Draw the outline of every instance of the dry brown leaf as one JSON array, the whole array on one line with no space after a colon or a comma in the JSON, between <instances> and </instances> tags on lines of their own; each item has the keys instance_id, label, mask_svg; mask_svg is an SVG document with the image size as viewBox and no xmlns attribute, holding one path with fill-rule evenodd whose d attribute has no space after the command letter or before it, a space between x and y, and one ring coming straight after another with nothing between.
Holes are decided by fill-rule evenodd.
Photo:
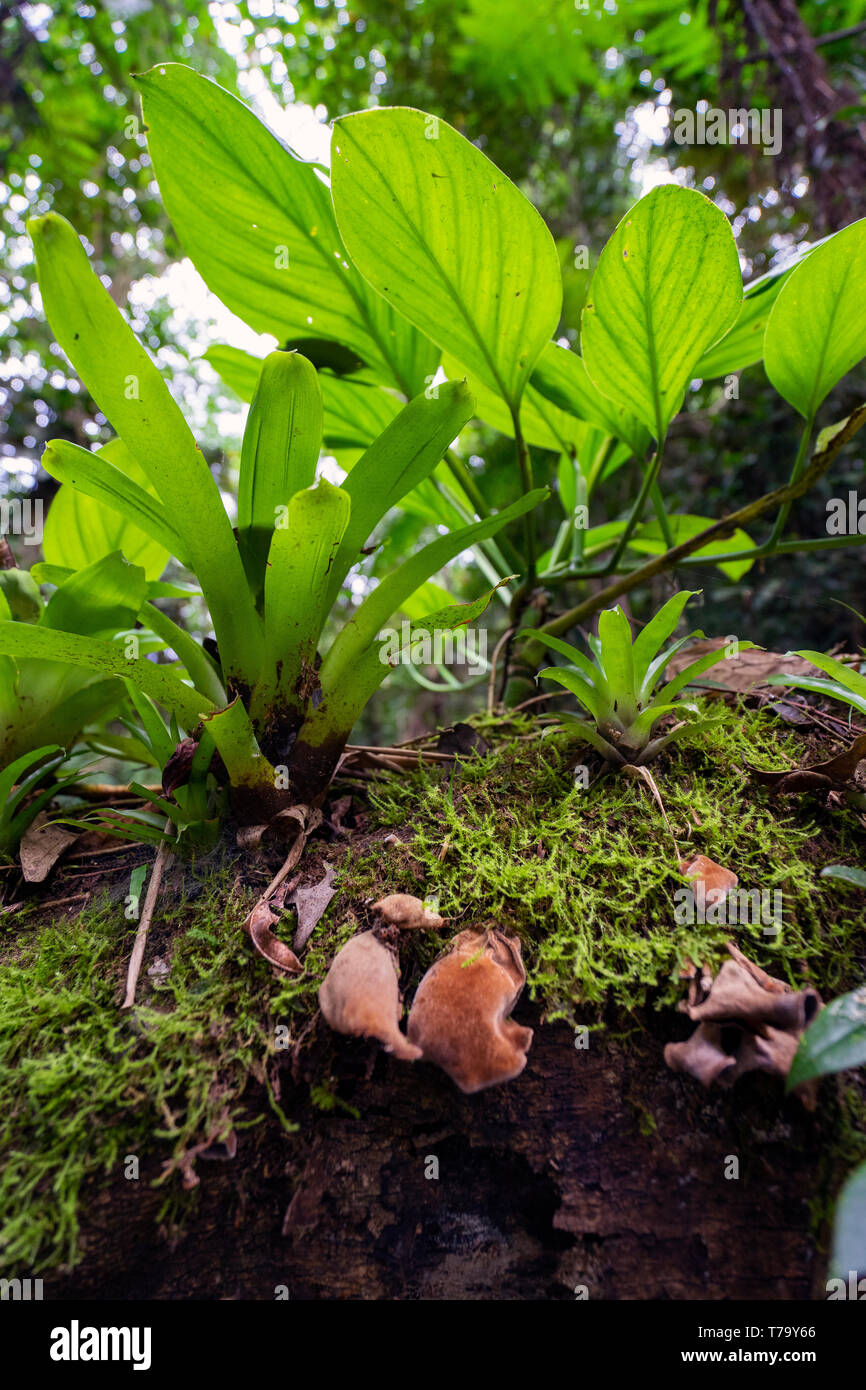
<instances>
[{"instance_id":1,"label":"dry brown leaf","mask_svg":"<svg viewBox=\"0 0 866 1390\"><path fill-rule=\"evenodd\" d=\"M795 676L814 674L814 669L810 663L796 656L758 650L745 650L720 662L701 678L715 686L724 686L725 690L737 694L777 694L780 687L767 685L768 676L779 674ZM673 656L666 669L666 680L670 680L700 656L725 647L729 639L724 637L700 640Z\"/></svg>"},{"instance_id":2,"label":"dry brown leaf","mask_svg":"<svg viewBox=\"0 0 866 1390\"><path fill-rule=\"evenodd\" d=\"M323 878L317 883L308 887L296 887L290 900L297 910L297 926L293 941L293 948L297 952L302 950L337 891L333 884L335 870L332 864L325 864Z\"/></svg>"},{"instance_id":3,"label":"dry brown leaf","mask_svg":"<svg viewBox=\"0 0 866 1390\"><path fill-rule=\"evenodd\" d=\"M843 788L852 780L860 762L866 759L866 733L856 738L849 748L829 759L805 768L770 771L758 769L747 763L745 765L755 781L769 788L772 794L791 794L810 791L829 791L835 788Z\"/></svg>"},{"instance_id":4,"label":"dry brown leaf","mask_svg":"<svg viewBox=\"0 0 866 1390\"><path fill-rule=\"evenodd\" d=\"M260 901L253 910L247 920L245 926L256 948L263 957L278 968L294 973L302 973L303 967L293 951L273 933L272 928L279 921L279 917L269 902Z\"/></svg>"},{"instance_id":5,"label":"dry brown leaf","mask_svg":"<svg viewBox=\"0 0 866 1390\"><path fill-rule=\"evenodd\" d=\"M48 823L46 814L42 811L26 830L20 842L20 860L24 879L31 883L40 883L44 881L61 855L81 838L81 833L60 825Z\"/></svg>"}]
</instances>

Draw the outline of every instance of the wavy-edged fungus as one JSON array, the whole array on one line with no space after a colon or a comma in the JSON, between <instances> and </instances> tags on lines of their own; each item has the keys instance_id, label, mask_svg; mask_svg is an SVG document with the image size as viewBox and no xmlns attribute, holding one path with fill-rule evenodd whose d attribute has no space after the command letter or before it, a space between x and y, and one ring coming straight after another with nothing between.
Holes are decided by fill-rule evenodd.
<instances>
[{"instance_id":1,"label":"wavy-edged fungus","mask_svg":"<svg viewBox=\"0 0 866 1390\"><path fill-rule=\"evenodd\" d=\"M399 1028L401 1006L397 964L394 954L371 932L365 932L351 938L336 955L319 990L318 999L323 1016L331 1028L338 1032L355 1036L376 1038L398 1058L411 1061L421 1057L421 1049L409 1042Z\"/></svg>"},{"instance_id":2,"label":"wavy-edged fungus","mask_svg":"<svg viewBox=\"0 0 866 1390\"><path fill-rule=\"evenodd\" d=\"M410 1013L407 1029L409 1040L420 1048L424 1059L441 1067L465 1094L470 1094L516 1077L524 1068L533 1032L508 1018L526 982L518 939L496 930L466 930L455 937L447 951L435 961L418 986Z\"/></svg>"},{"instance_id":3,"label":"wavy-edged fungus","mask_svg":"<svg viewBox=\"0 0 866 1390\"><path fill-rule=\"evenodd\" d=\"M801 1036L823 1005L814 988L797 991L757 967L730 941L727 946L732 958L724 962L714 979L706 970L690 982L689 998L681 1007L698 1026L689 1039L680 1043L669 1043L664 1050L665 1063L673 1070L687 1072L708 1087L716 1081L729 1086L747 1072L760 1070L786 1079ZM795 1090L807 1109L815 1105L815 1087L809 1082Z\"/></svg>"},{"instance_id":4,"label":"wavy-edged fungus","mask_svg":"<svg viewBox=\"0 0 866 1390\"><path fill-rule=\"evenodd\" d=\"M385 925L406 929L438 929L444 925L444 919L426 908L421 900L411 894L398 893L385 896L373 905L373 910Z\"/></svg>"}]
</instances>

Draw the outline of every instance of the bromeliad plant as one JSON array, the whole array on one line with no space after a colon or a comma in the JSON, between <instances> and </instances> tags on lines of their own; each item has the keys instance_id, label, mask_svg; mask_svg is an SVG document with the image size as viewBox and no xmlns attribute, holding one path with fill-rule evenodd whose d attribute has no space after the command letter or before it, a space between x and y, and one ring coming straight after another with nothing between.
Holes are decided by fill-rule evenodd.
<instances>
[{"instance_id":1,"label":"bromeliad plant","mask_svg":"<svg viewBox=\"0 0 866 1390\"><path fill-rule=\"evenodd\" d=\"M538 676L558 682L573 694L594 722L563 712L560 716L571 730L615 765L643 766L674 741L700 733L716 721L700 719L696 705L677 698L682 690L699 676L732 653L725 647L705 654L689 664L660 689L656 689L670 660L693 638L704 635L695 631L664 648L693 592L683 591L672 596L633 641L629 620L619 606L600 614L597 636L589 636L590 658L569 644L540 631L533 634L541 644L565 657L570 665L547 667ZM683 720L666 733L652 737L659 720L671 713L683 716ZM752 642L737 643L738 650L749 650Z\"/></svg>"},{"instance_id":2,"label":"bromeliad plant","mask_svg":"<svg viewBox=\"0 0 866 1390\"><path fill-rule=\"evenodd\" d=\"M334 123L329 189L317 167L298 159L234 96L180 64L161 64L140 78L150 153L168 214L185 250L213 291L255 329L298 344L313 338L321 360L338 345L349 361L327 385L326 412L332 437L353 448L395 391L415 395L442 362L449 377L467 375L482 421L511 438L524 492L532 487L534 449L559 457L559 495L565 515L553 547L542 551L529 513L521 546L508 537L481 543L491 582L516 569L525 581L513 596L512 625L523 627L532 592L605 577L607 584L543 624L557 638L663 570L714 565L735 582L760 558L862 543L864 536L800 537L785 534L792 503L818 479L866 416L864 408L812 456L817 415L832 388L866 355L866 220L857 222L744 288L734 234L722 210L697 190L669 183L652 190L625 215L598 256L579 323L561 322L562 280L556 247L540 217L500 170L446 122L411 108L379 108L345 116ZM763 360L770 382L803 420L801 442L787 482L722 520L678 513L664 493L664 442L692 381L725 378ZM454 452L438 482L439 504L486 515L490 479ZM629 465L636 475L625 513L594 526L589 519L611 473ZM522 698L520 668L531 680L543 651L528 634L511 648L509 698ZM256 364L227 349L214 349L210 360L248 400ZM580 348L578 353L558 340L565 330ZM763 538L753 532L768 517Z\"/></svg>"},{"instance_id":3,"label":"bromeliad plant","mask_svg":"<svg viewBox=\"0 0 866 1390\"><path fill-rule=\"evenodd\" d=\"M343 582L383 515L429 475L474 410L466 384L452 381L415 396L367 448L341 488L315 476L322 436L323 403L318 375L308 360L296 352L275 351L263 362L243 438L236 538L215 479L158 371L89 265L75 231L63 218L50 214L30 224L44 308L58 341L150 486L148 491L115 461L60 440L48 447L45 463L54 476L122 515L193 571L209 610L219 654L216 660L141 593L149 625L177 652L182 668L156 664L113 637L86 635L9 621L0 622L0 652L7 658L57 662L128 680L175 718L189 734L211 739L227 772L238 819L247 824L263 824L292 804L321 800L357 716L389 670L378 634L405 602L454 556L530 511L545 494L534 489L499 513L441 536L385 577L352 615L324 653L320 649L325 624ZM487 600L453 606L420 619L426 627L452 628L477 616Z\"/></svg>"}]
</instances>

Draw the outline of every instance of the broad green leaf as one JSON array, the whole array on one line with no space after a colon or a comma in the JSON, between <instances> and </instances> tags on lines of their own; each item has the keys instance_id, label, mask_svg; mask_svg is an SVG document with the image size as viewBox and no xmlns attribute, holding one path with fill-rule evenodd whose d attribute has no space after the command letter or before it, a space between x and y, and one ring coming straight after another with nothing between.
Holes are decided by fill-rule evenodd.
<instances>
[{"instance_id":1,"label":"broad green leaf","mask_svg":"<svg viewBox=\"0 0 866 1390\"><path fill-rule=\"evenodd\" d=\"M413 108L372 109L336 120L332 144L332 192L339 228L354 264L380 294L429 338L455 356L515 409L541 349L555 331L561 310L561 275L555 243L539 215L514 185L477 148L445 122Z\"/></svg>"},{"instance_id":2,"label":"broad green leaf","mask_svg":"<svg viewBox=\"0 0 866 1390\"><path fill-rule=\"evenodd\" d=\"M588 427L586 423L556 406L530 383L524 391L520 407L520 422L524 439L530 446L566 452L570 444L576 446L584 441ZM470 373L466 376L467 384L475 400L477 418L510 438L514 439L514 425L508 405L497 391L486 385L477 375ZM442 363L443 369L448 377L456 379L464 375L464 369L453 354L444 353Z\"/></svg>"},{"instance_id":3,"label":"broad green leaf","mask_svg":"<svg viewBox=\"0 0 866 1390\"><path fill-rule=\"evenodd\" d=\"M145 598L146 589L144 569L127 562L120 552L114 552L75 572L59 586L46 605L38 627L93 636L102 634L110 636L134 626Z\"/></svg>"},{"instance_id":4,"label":"broad green leaf","mask_svg":"<svg viewBox=\"0 0 866 1390\"><path fill-rule=\"evenodd\" d=\"M348 493L321 478L316 485L296 493L289 503L286 524L273 529L265 582L265 682L271 682L282 702L279 708L302 709L315 684L314 667L318 641L330 606L328 595L328 578L333 569L350 519L351 502ZM256 718L257 699L254 694L253 714Z\"/></svg>"},{"instance_id":5,"label":"broad green leaf","mask_svg":"<svg viewBox=\"0 0 866 1390\"><path fill-rule=\"evenodd\" d=\"M835 999L820 1011L801 1039L789 1073L786 1085L789 1091L807 1080L866 1064L866 985L861 987Z\"/></svg>"},{"instance_id":6,"label":"broad green leaf","mask_svg":"<svg viewBox=\"0 0 866 1390\"><path fill-rule=\"evenodd\" d=\"M111 441L95 454L64 440L49 442L42 459L43 468L62 483L51 502L45 524L42 547L46 563L77 570L117 550L131 563L143 567L147 580L158 581L172 555L183 551L183 546L166 517L163 505L152 495L146 474L120 440ZM140 520L145 523L143 530L136 522Z\"/></svg>"},{"instance_id":7,"label":"broad green leaf","mask_svg":"<svg viewBox=\"0 0 866 1390\"><path fill-rule=\"evenodd\" d=\"M653 189L625 215L604 248L591 281L582 317L582 354L588 374L597 388L617 405L635 414L660 444L679 409L700 358L736 322L742 299L742 281L734 236L725 215L700 192L669 183Z\"/></svg>"},{"instance_id":8,"label":"broad green leaf","mask_svg":"<svg viewBox=\"0 0 866 1390\"><path fill-rule=\"evenodd\" d=\"M600 392L588 375L584 361L577 353L552 342L547 344L532 375L532 384L545 397L561 409L584 421L600 426L607 435L624 440L638 458L644 457L650 442L649 431L622 405L617 405Z\"/></svg>"},{"instance_id":9,"label":"broad green leaf","mask_svg":"<svg viewBox=\"0 0 866 1390\"><path fill-rule=\"evenodd\" d=\"M328 338L350 348L385 381L409 395L417 394L435 368L437 355L429 343L369 287L349 261L336 227L329 191L316 165L300 160L235 96L181 64L165 63L140 76L149 149L164 204L183 247L210 288L256 331L271 333L281 342L302 337Z\"/></svg>"},{"instance_id":10,"label":"broad green leaf","mask_svg":"<svg viewBox=\"0 0 866 1390\"><path fill-rule=\"evenodd\" d=\"M321 679L324 699L334 694L337 698L343 681L350 687L354 668L381 629L400 608L405 598L416 590L461 551L495 534L506 525L524 515L547 496L547 489L534 490L497 514L433 541L386 576L360 606L336 638L322 664Z\"/></svg>"},{"instance_id":11,"label":"broad green leaf","mask_svg":"<svg viewBox=\"0 0 866 1390\"><path fill-rule=\"evenodd\" d=\"M158 703L177 716L178 720L189 730L195 727L204 713L214 707L208 699L180 681L169 669L142 658L125 657L123 643L12 622L0 622L0 653L20 659L29 658L36 660L70 664L99 672L104 675L131 679Z\"/></svg>"},{"instance_id":12,"label":"broad green leaf","mask_svg":"<svg viewBox=\"0 0 866 1390\"><path fill-rule=\"evenodd\" d=\"M186 553L206 596L226 671L248 680L257 670L261 649L261 634L230 522L215 481L163 379L91 267L73 227L60 216L49 214L28 223L36 254L39 283L45 311L58 342L97 403L155 487L185 545Z\"/></svg>"},{"instance_id":13,"label":"broad green leaf","mask_svg":"<svg viewBox=\"0 0 866 1390\"><path fill-rule=\"evenodd\" d=\"M695 377L709 379L737 372L761 360L764 352L764 338L767 320L783 285L795 268L815 248L811 247L805 252L799 253L794 260L790 260L753 281L745 288L740 312L734 325L701 359L695 369Z\"/></svg>"},{"instance_id":14,"label":"broad green leaf","mask_svg":"<svg viewBox=\"0 0 866 1390\"><path fill-rule=\"evenodd\" d=\"M275 525L295 494L310 487L314 481L322 436L322 398L316 371L306 359L295 353L273 352L263 362L244 431L238 482L238 544L248 578L255 595L261 590Z\"/></svg>"},{"instance_id":15,"label":"broad green leaf","mask_svg":"<svg viewBox=\"0 0 866 1390\"><path fill-rule=\"evenodd\" d=\"M848 1283L851 1273L860 1274L866 1269L866 1163L861 1163L848 1177L838 1197L834 1215L833 1245L830 1267L835 1277L840 1277Z\"/></svg>"},{"instance_id":16,"label":"broad green leaf","mask_svg":"<svg viewBox=\"0 0 866 1390\"><path fill-rule=\"evenodd\" d=\"M629 541L630 548L640 553L651 555L663 554L669 549L659 521L654 519L638 527ZM754 542L741 527L729 535L712 541L694 553L693 558L706 559L753 548ZM674 545L682 544L713 524L712 519L686 514L668 516L668 523ZM717 568L733 581L737 581L750 570L754 562L748 559L726 562L720 557Z\"/></svg>"},{"instance_id":17,"label":"broad green leaf","mask_svg":"<svg viewBox=\"0 0 866 1390\"><path fill-rule=\"evenodd\" d=\"M767 375L775 388L806 420L811 420L833 386L866 355L866 218L841 230L815 249L792 272L780 292L768 320L764 344L764 359Z\"/></svg>"},{"instance_id":18,"label":"broad green leaf","mask_svg":"<svg viewBox=\"0 0 866 1390\"><path fill-rule=\"evenodd\" d=\"M423 481L433 470L450 444L473 414L474 400L463 382L445 382L428 398L424 392L408 404L369 448L347 476L343 486L351 501L351 516L329 578L328 599L330 604L375 527L385 514Z\"/></svg>"},{"instance_id":19,"label":"broad green leaf","mask_svg":"<svg viewBox=\"0 0 866 1390\"><path fill-rule=\"evenodd\" d=\"M866 888L866 870L848 865L830 865L821 870L821 877L835 879L860 888Z\"/></svg>"}]
</instances>

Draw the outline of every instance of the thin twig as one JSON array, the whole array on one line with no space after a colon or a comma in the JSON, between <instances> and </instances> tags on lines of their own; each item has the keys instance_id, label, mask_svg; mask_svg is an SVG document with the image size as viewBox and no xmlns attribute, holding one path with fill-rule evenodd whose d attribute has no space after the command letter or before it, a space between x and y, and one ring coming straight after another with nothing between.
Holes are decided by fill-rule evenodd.
<instances>
[{"instance_id":1,"label":"thin twig","mask_svg":"<svg viewBox=\"0 0 866 1390\"><path fill-rule=\"evenodd\" d=\"M503 648L510 639L516 630L512 625L504 633L495 647L492 657L488 690L487 713L492 713L495 705L495 696L496 676L498 659Z\"/></svg>"},{"instance_id":2,"label":"thin twig","mask_svg":"<svg viewBox=\"0 0 866 1390\"><path fill-rule=\"evenodd\" d=\"M168 840L162 840L158 848L128 968L126 984L126 994L121 1008L130 1008L134 1005L137 982L143 960L148 930L160 889L166 862L171 851ZM166 833L171 829L171 822L169 818L164 828Z\"/></svg>"}]
</instances>

